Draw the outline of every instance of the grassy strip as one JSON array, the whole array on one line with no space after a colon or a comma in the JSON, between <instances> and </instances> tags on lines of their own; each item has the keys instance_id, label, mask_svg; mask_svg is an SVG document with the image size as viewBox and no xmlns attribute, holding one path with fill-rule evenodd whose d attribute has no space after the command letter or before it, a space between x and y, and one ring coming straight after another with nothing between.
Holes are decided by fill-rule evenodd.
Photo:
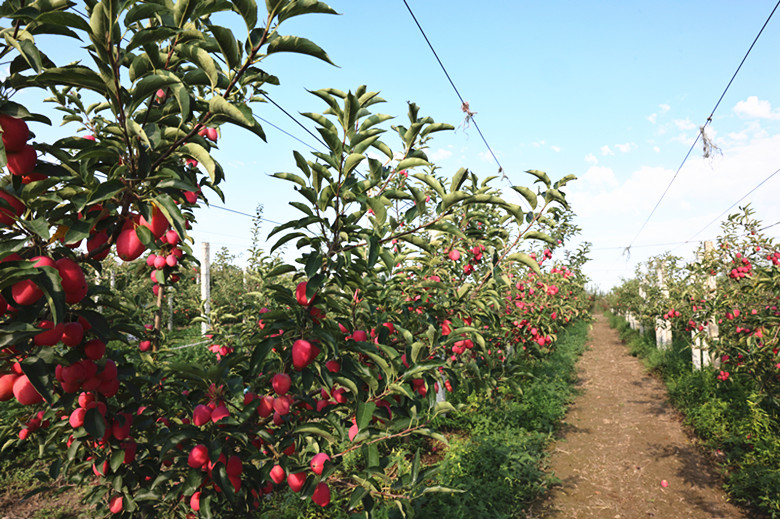
<instances>
[{"instance_id":1,"label":"grassy strip","mask_svg":"<svg viewBox=\"0 0 780 519\"><path fill-rule=\"evenodd\" d=\"M761 408L757 391L744 380L733 377L724 382L718 381L714 370L693 371L690 345L677 340L669 350L657 350L651 335L642 336L629 327L626 321L616 315L609 315L610 325L620 333L621 338L627 345L631 354L642 358L647 368L661 375L667 386L671 402L685 415L685 423L692 428L704 448L712 453L726 481L725 487L732 499L772 518L780 518L780 423L773 419Z\"/></svg>"},{"instance_id":2,"label":"grassy strip","mask_svg":"<svg viewBox=\"0 0 780 519\"><path fill-rule=\"evenodd\" d=\"M563 418L574 393L576 359L584 352L589 322L581 321L571 326L560 336L553 353L545 358L529 364L517 391L508 386L499 387L497 394L478 393L466 396L463 409L438 421L437 428L455 433L449 448L440 463L437 484L464 491L456 494L430 493L416 501L418 517L432 517L439 512L451 519L498 519L522 516L531 503L557 481L543 470L548 455L546 448L553 439L554 430Z\"/></svg>"}]
</instances>

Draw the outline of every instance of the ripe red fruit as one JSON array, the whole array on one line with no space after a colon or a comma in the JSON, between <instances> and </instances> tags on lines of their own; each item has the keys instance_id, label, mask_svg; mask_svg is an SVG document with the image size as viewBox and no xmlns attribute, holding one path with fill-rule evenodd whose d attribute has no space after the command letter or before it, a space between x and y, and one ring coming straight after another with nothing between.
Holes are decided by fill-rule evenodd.
<instances>
[{"instance_id":1,"label":"ripe red fruit","mask_svg":"<svg viewBox=\"0 0 780 519\"><path fill-rule=\"evenodd\" d=\"M320 352L319 348L313 345L308 341L300 339L294 342L292 349L292 359L295 369L300 370L309 365Z\"/></svg>"},{"instance_id":2,"label":"ripe red fruit","mask_svg":"<svg viewBox=\"0 0 780 519\"><path fill-rule=\"evenodd\" d=\"M229 416L230 415L229 411L225 405L218 405L211 413L211 418L212 422L216 423L220 420Z\"/></svg>"},{"instance_id":3,"label":"ripe red fruit","mask_svg":"<svg viewBox=\"0 0 780 519\"><path fill-rule=\"evenodd\" d=\"M296 287L295 293L296 299L299 304L303 306L308 306L311 302L311 300L307 299L306 293L307 287L307 282L304 281L299 283ZM312 296L312 301L314 298Z\"/></svg>"},{"instance_id":4,"label":"ripe red fruit","mask_svg":"<svg viewBox=\"0 0 780 519\"><path fill-rule=\"evenodd\" d=\"M315 455L312 459L310 463L311 470L317 475L321 475L323 471L324 467L326 461L330 461L331 458L325 453L322 452Z\"/></svg>"},{"instance_id":5,"label":"ripe red fruit","mask_svg":"<svg viewBox=\"0 0 780 519\"><path fill-rule=\"evenodd\" d=\"M312 501L317 504L323 507L327 506L330 502L331 498L330 490L327 484L323 482L320 482L315 489L312 496Z\"/></svg>"},{"instance_id":6,"label":"ripe red fruit","mask_svg":"<svg viewBox=\"0 0 780 519\"><path fill-rule=\"evenodd\" d=\"M22 150L29 138L29 129L25 121L6 114L0 114L0 126L2 129L2 141L7 153L16 153Z\"/></svg>"},{"instance_id":7,"label":"ripe red fruit","mask_svg":"<svg viewBox=\"0 0 780 519\"><path fill-rule=\"evenodd\" d=\"M109 501L109 508L110 512L115 513L120 513L123 509L123 497L120 495L116 495L111 497Z\"/></svg>"},{"instance_id":8,"label":"ripe red fruit","mask_svg":"<svg viewBox=\"0 0 780 519\"><path fill-rule=\"evenodd\" d=\"M241 475L243 471L243 465L241 459L236 455L231 455L227 461L226 467L226 471L229 476L236 477Z\"/></svg>"},{"instance_id":9,"label":"ripe red fruit","mask_svg":"<svg viewBox=\"0 0 780 519\"><path fill-rule=\"evenodd\" d=\"M84 273L79 264L70 258L64 257L59 259L55 263L55 268L57 269L62 281L61 283L66 297L66 302L70 304L78 303L86 296L88 287Z\"/></svg>"},{"instance_id":10,"label":"ripe red fruit","mask_svg":"<svg viewBox=\"0 0 780 519\"><path fill-rule=\"evenodd\" d=\"M155 238L158 239L164 234L169 227L169 222L162 212L155 206L153 206L152 216L150 221L147 221L142 215L139 222L141 226L147 227L152 233Z\"/></svg>"},{"instance_id":11,"label":"ripe red fruit","mask_svg":"<svg viewBox=\"0 0 780 519\"><path fill-rule=\"evenodd\" d=\"M340 370L341 366L339 361L335 360L330 360L325 363L325 365L328 370L329 371L333 373L338 373Z\"/></svg>"},{"instance_id":12,"label":"ripe red fruit","mask_svg":"<svg viewBox=\"0 0 780 519\"><path fill-rule=\"evenodd\" d=\"M13 390L14 383L19 376L19 375L15 373L11 373L0 376L0 401L7 401L11 399L14 395Z\"/></svg>"},{"instance_id":13,"label":"ripe red fruit","mask_svg":"<svg viewBox=\"0 0 780 519\"><path fill-rule=\"evenodd\" d=\"M134 229L131 227L121 231L116 241L116 248L117 254L123 261L131 261L137 259L146 250L146 246L141 241L138 237Z\"/></svg>"},{"instance_id":14,"label":"ripe red fruit","mask_svg":"<svg viewBox=\"0 0 780 519\"><path fill-rule=\"evenodd\" d=\"M274 483L279 484L285 479L285 470L279 465L275 465L270 472L270 476Z\"/></svg>"},{"instance_id":15,"label":"ripe red fruit","mask_svg":"<svg viewBox=\"0 0 780 519\"><path fill-rule=\"evenodd\" d=\"M0 225L7 226L11 226L16 218L20 217L23 213L25 209L25 205L20 199L4 190L0 188L0 199L4 200L10 207L6 207L4 203L0 202Z\"/></svg>"},{"instance_id":16,"label":"ripe red fruit","mask_svg":"<svg viewBox=\"0 0 780 519\"><path fill-rule=\"evenodd\" d=\"M165 235L167 243L172 246L174 246L178 244L180 240L179 236L175 230L172 229L167 231Z\"/></svg>"},{"instance_id":17,"label":"ripe red fruit","mask_svg":"<svg viewBox=\"0 0 780 519\"><path fill-rule=\"evenodd\" d=\"M274 398L269 395L264 395L260 400L257 410L260 417L265 418L269 417L273 412L273 406Z\"/></svg>"},{"instance_id":18,"label":"ripe red fruit","mask_svg":"<svg viewBox=\"0 0 780 519\"><path fill-rule=\"evenodd\" d=\"M93 255L93 251L105 245L108 241L108 236L107 231L103 230L93 234L88 238L86 243L88 252L92 259L99 261L105 259L108 255L110 251L110 247L107 247L100 252Z\"/></svg>"},{"instance_id":19,"label":"ripe red fruit","mask_svg":"<svg viewBox=\"0 0 780 519\"><path fill-rule=\"evenodd\" d=\"M149 340L144 340L139 342L139 349L141 352L145 352L149 350L151 347L151 341Z\"/></svg>"},{"instance_id":20,"label":"ripe red fruit","mask_svg":"<svg viewBox=\"0 0 780 519\"><path fill-rule=\"evenodd\" d=\"M186 201L190 204L194 204L197 202L198 196L197 192L191 191L184 191L183 194L184 196Z\"/></svg>"},{"instance_id":21,"label":"ripe red fruit","mask_svg":"<svg viewBox=\"0 0 780 519\"><path fill-rule=\"evenodd\" d=\"M193 414L193 424L199 427L211 421L212 413L211 409L207 406L202 404L198 404L194 409Z\"/></svg>"},{"instance_id":22,"label":"ripe red fruit","mask_svg":"<svg viewBox=\"0 0 780 519\"><path fill-rule=\"evenodd\" d=\"M12 296L15 302L20 305L32 305L42 297L43 293L32 280L27 279L16 283L12 287ZM45 267L43 266L55 267L54 261L50 258L43 256L38 256L31 259L35 267Z\"/></svg>"},{"instance_id":23,"label":"ripe red fruit","mask_svg":"<svg viewBox=\"0 0 780 519\"><path fill-rule=\"evenodd\" d=\"M71 427L75 429L81 427L84 422L87 409L83 407L77 407L71 414L69 418L69 423Z\"/></svg>"},{"instance_id":24,"label":"ripe red fruit","mask_svg":"<svg viewBox=\"0 0 780 519\"><path fill-rule=\"evenodd\" d=\"M298 473L292 473L287 476L287 481L290 488L293 492L300 492L306 480L306 474L302 472Z\"/></svg>"},{"instance_id":25,"label":"ripe red fruit","mask_svg":"<svg viewBox=\"0 0 780 519\"><path fill-rule=\"evenodd\" d=\"M210 128L206 128L205 136L210 140L216 143L218 139L218 133L216 128L208 127Z\"/></svg>"},{"instance_id":26,"label":"ripe red fruit","mask_svg":"<svg viewBox=\"0 0 780 519\"><path fill-rule=\"evenodd\" d=\"M172 253L165 258L165 263L170 267L175 267L178 263L178 259L176 255Z\"/></svg>"},{"instance_id":27,"label":"ripe red fruit","mask_svg":"<svg viewBox=\"0 0 780 519\"><path fill-rule=\"evenodd\" d=\"M161 89L158 89L155 95L156 100L160 103L164 102L166 98L166 94L165 90Z\"/></svg>"},{"instance_id":28,"label":"ripe red fruit","mask_svg":"<svg viewBox=\"0 0 780 519\"><path fill-rule=\"evenodd\" d=\"M459 251L455 249L452 249L448 254L449 259L453 261L457 261L459 260L461 255Z\"/></svg>"},{"instance_id":29,"label":"ripe red fruit","mask_svg":"<svg viewBox=\"0 0 780 519\"><path fill-rule=\"evenodd\" d=\"M52 346L58 343L61 339L64 332L64 324L62 323L55 325L52 321L44 320L39 324L39 328L46 330L37 334L34 338L34 342L36 346Z\"/></svg>"},{"instance_id":30,"label":"ripe red fruit","mask_svg":"<svg viewBox=\"0 0 780 519\"><path fill-rule=\"evenodd\" d=\"M209 461L208 450L206 446L202 444L197 444L191 451L188 456L188 465L193 468L200 468L204 465Z\"/></svg>"},{"instance_id":31,"label":"ripe red fruit","mask_svg":"<svg viewBox=\"0 0 780 519\"><path fill-rule=\"evenodd\" d=\"M272 379L272 386L274 390L278 395L282 395L286 394L289 390L291 386L291 379L289 375L285 373L277 373Z\"/></svg>"},{"instance_id":32,"label":"ripe red fruit","mask_svg":"<svg viewBox=\"0 0 780 519\"><path fill-rule=\"evenodd\" d=\"M160 255L161 256L156 256L153 262L153 264L154 268L159 270L164 268L166 264L166 259L164 256Z\"/></svg>"},{"instance_id":33,"label":"ripe red fruit","mask_svg":"<svg viewBox=\"0 0 780 519\"><path fill-rule=\"evenodd\" d=\"M202 492L198 491L194 493L193 494L190 499L190 506L192 510L196 512L200 510L200 503L201 493Z\"/></svg>"},{"instance_id":34,"label":"ripe red fruit","mask_svg":"<svg viewBox=\"0 0 780 519\"><path fill-rule=\"evenodd\" d=\"M25 144L19 152L13 153L7 153L7 165L8 169L13 175L22 176L27 176L33 171L37 162L37 153L33 145Z\"/></svg>"},{"instance_id":35,"label":"ripe red fruit","mask_svg":"<svg viewBox=\"0 0 780 519\"><path fill-rule=\"evenodd\" d=\"M31 405L39 403L43 401L43 398L33 386L26 375L22 375L14 381L13 389L13 393L18 402L23 405Z\"/></svg>"},{"instance_id":36,"label":"ripe red fruit","mask_svg":"<svg viewBox=\"0 0 780 519\"><path fill-rule=\"evenodd\" d=\"M273 409L278 415L283 416L289 413L290 406L292 402L289 396L285 395L273 399Z\"/></svg>"},{"instance_id":37,"label":"ripe red fruit","mask_svg":"<svg viewBox=\"0 0 780 519\"><path fill-rule=\"evenodd\" d=\"M362 330L356 330L352 335L353 340L360 342L368 341L368 336L366 332Z\"/></svg>"},{"instance_id":38,"label":"ripe red fruit","mask_svg":"<svg viewBox=\"0 0 780 519\"><path fill-rule=\"evenodd\" d=\"M84 349L85 356L89 359L94 360L98 360L102 358L105 354L106 350L106 345L99 339L93 339L85 344Z\"/></svg>"}]
</instances>

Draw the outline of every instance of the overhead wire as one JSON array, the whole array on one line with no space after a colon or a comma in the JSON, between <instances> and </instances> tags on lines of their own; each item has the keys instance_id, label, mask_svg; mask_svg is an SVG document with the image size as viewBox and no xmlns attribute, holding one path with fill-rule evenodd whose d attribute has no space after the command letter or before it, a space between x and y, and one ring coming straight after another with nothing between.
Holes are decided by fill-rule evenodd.
<instances>
[{"instance_id":1,"label":"overhead wire","mask_svg":"<svg viewBox=\"0 0 780 519\"><path fill-rule=\"evenodd\" d=\"M478 125L474 117L475 113L468 111L469 104L463 98L443 63L439 57L433 46L418 20L408 3L407 0L402 0L407 9L441 68L450 84L461 102L462 110L467 113L467 118L474 126L492 157L498 166L501 173L507 178L500 162Z\"/></svg>"},{"instance_id":2,"label":"overhead wire","mask_svg":"<svg viewBox=\"0 0 780 519\"><path fill-rule=\"evenodd\" d=\"M704 133L706 128L712 121L713 116L753 48L774 14L780 5L780 0L777 3L767 18L756 36L738 66L705 122L697 134L696 138L661 196L633 239L625 250L630 251L631 247L648 223L664 198L690 156L697 143Z\"/></svg>"}]
</instances>

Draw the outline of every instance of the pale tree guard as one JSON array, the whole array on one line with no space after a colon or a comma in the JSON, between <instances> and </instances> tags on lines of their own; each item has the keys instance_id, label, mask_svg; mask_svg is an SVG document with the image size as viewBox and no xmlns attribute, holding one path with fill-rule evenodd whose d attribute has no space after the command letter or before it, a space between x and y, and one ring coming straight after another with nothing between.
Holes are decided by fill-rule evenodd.
<instances>
[{"instance_id":1,"label":"pale tree guard","mask_svg":"<svg viewBox=\"0 0 780 519\"><path fill-rule=\"evenodd\" d=\"M210 326L210 286L211 282L210 267L210 246L208 242L203 242L201 250L200 280L201 294L201 301L203 309L203 316L206 320L201 323L201 330L202 336L206 334Z\"/></svg>"},{"instance_id":2,"label":"pale tree guard","mask_svg":"<svg viewBox=\"0 0 780 519\"><path fill-rule=\"evenodd\" d=\"M694 330L691 332L694 343L692 346L692 361L694 370L699 370L712 364L719 368L719 359L713 359L712 354L709 350L709 344L718 339L719 331L717 322L713 320L705 323L706 334L706 338L704 338ZM716 292L716 280L714 276L707 275L705 283L706 285L706 298L708 299ZM697 253L697 261L701 263L705 257L713 253L714 247L712 241L704 241L704 253Z\"/></svg>"},{"instance_id":3,"label":"pale tree guard","mask_svg":"<svg viewBox=\"0 0 780 519\"><path fill-rule=\"evenodd\" d=\"M655 329L656 335L656 343L659 348L663 350L668 349L672 342L672 329L670 321L657 316ZM669 298L669 292L665 283L663 266L659 266L656 270L657 276L657 283L666 302Z\"/></svg>"}]
</instances>

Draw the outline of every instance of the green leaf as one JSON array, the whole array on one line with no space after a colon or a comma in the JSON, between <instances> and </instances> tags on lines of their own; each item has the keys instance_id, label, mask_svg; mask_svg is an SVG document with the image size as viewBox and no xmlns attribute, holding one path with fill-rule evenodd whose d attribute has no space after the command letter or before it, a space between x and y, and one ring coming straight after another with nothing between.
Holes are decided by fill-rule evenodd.
<instances>
[{"instance_id":1,"label":"green leaf","mask_svg":"<svg viewBox=\"0 0 780 519\"><path fill-rule=\"evenodd\" d=\"M352 153L345 159L344 164L343 172L345 176L349 175L365 158L365 156L359 153Z\"/></svg>"},{"instance_id":2,"label":"green leaf","mask_svg":"<svg viewBox=\"0 0 780 519\"><path fill-rule=\"evenodd\" d=\"M158 70L151 75L145 77L138 81L133 91L133 101L129 109L131 112L134 111L151 96L155 95L158 89L164 89L170 86L181 84L181 80L176 75L171 72L162 70Z\"/></svg>"},{"instance_id":3,"label":"green leaf","mask_svg":"<svg viewBox=\"0 0 780 519\"><path fill-rule=\"evenodd\" d=\"M531 207L532 210L536 209L537 205L537 195L530 189L526 187L522 186L512 186L512 189L524 197Z\"/></svg>"},{"instance_id":4,"label":"green leaf","mask_svg":"<svg viewBox=\"0 0 780 519\"><path fill-rule=\"evenodd\" d=\"M544 233L536 231L527 231L523 236L524 239L533 239L547 242L548 243L553 246L557 246L557 241L548 235Z\"/></svg>"},{"instance_id":5,"label":"green leaf","mask_svg":"<svg viewBox=\"0 0 780 519\"><path fill-rule=\"evenodd\" d=\"M541 274L540 268L537 262L532 258L528 255L524 253L514 253L509 255L504 258L508 261L516 261L525 265L532 269L536 274Z\"/></svg>"},{"instance_id":6,"label":"green leaf","mask_svg":"<svg viewBox=\"0 0 780 519\"><path fill-rule=\"evenodd\" d=\"M412 176L424 182L430 187L441 197L445 197L445 192L440 182L434 177L430 175L417 173Z\"/></svg>"},{"instance_id":7,"label":"green leaf","mask_svg":"<svg viewBox=\"0 0 780 519\"><path fill-rule=\"evenodd\" d=\"M538 179L536 182L542 181L549 189L551 182L547 174L543 172L536 170L527 170L526 172L534 176Z\"/></svg>"},{"instance_id":8,"label":"green leaf","mask_svg":"<svg viewBox=\"0 0 780 519\"><path fill-rule=\"evenodd\" d=\"M281 22L292 17L307 14L312 14L316 13L321 14L339 14L325 3L315 0L297 0L286 5L281 11L279 15L279 22Z\"/></svg>"},{"instance_id":9,"label":"green leaf","mask_svg":"<svg viewBox=\"0 0 780 519\"><path fill-rule=\"evenodd\" d=\"M248 31L252 30L256 27L257 23L258 10L256 2L253 0L232 0L233 8L244 20Z\"/></svg>"},{"instance_id":10,"label":"green leaf","mask_svg":"<svg viewBox=\"0 0 780 519\"><path fill-rule=\"evenodd\" d=\"M87 410L84 421L84 427L91 436L96 439L103 438L106 430L106 423L104 418L100 413L97 407L94 407Z\"/></svg>"},{"instance_id":11,"label":"green leaf","mask_svg":"<svg viewBox=\"0 0 780 519\"><path fill-rule=\"evenodd\" d=\"M373 212L377 225L381 226L385 223L387 215L385 205L380 199L374 198L368 198L366 201L369 206Z\"/></svg>"},{"instance_id":12,"label":"green leaf","mask_svg":"<svg viewBox=\"0 0 780 519\"><path fill-rule=\"evenodd\" d=\"M293 431L293 435L300 434L311 434L316 435L321 437L330 443L337 443L337 439L331 434L331 432L317 425L313 424L306 424L298 427Z\"/></svg>"},{"instance_id":13,"label":"green leaf","mask_svg":"<svg viewBox=\"0 0 780 519\"><path fill-rule=\"evenodd\" d=\"M292 173L280 172L272 174L273 177L293 182L301 186L302 187L306 187L307 185L305 180L299 176Z\"/></svg>"},{"instance_id":14,"label":"green leaf","mask_svg":"<svg viewBox=\"0 0 780 519\"><path fill-rule=\"evenodd\" d=\"M466 168L461 168L453 175L450 188L450 192L457 192L461 187L463 182L466 178L468 171Z\"/></svg>"},{"instance_id":15,"label":"green leaf","mask_svg":"<svg viewBox=\"0 0 780 519\"><path fill-rule=\"evenodd\" d=\"M4 37L7 43L15 48L36 73L41 73L43 67L41 54L35 45L32 40L18 40L12 37L9 32L4 32Z\"/></svg>"},{"instance_id":16,"label":"green leaf","mask_svg":"<svg viewBox=\"0 0 780 519\"><path fill-rule=\"evenodd\" d=\"M240 110L237 106L220 96L214 96L209 101L209 111L216 115L222 115L226 117L231 121L246 127L254 126L258 124L256 120L250 115L248 116Z\"/></svg>"},{"instance_id":17,"label":"green leaf","mask_svg":"<svg viewBox=\"0 0 780 519\"><path fill-rule=\"evenodd\" d=\"M423 159L415 157L411 157L402 160L398 163L395 169L398 171L419 166L426 166L431 164Z\"/></svg>"},{"instance_id":18,"label":"green leaf","mask_svg":"<svg viewBox=\"0 0 780 519\"><path fill-rule=\"evenodd\" d=\"M453 191L442 197L441 206L441 210L445 211L457 203L463 200L470 198L472 196L468 193L463 191Z\"/></svg>"},{"instance_id":19,"label":"green leaf","mask_svg":"<svg viewBox=\"0 0 780 519\"><path fill-rule=\"evenodd\" d=\"M209 28L218 44L228 66L228 68L233 69L240 66L241 55L241 51L235 38L232 31L223 27L215 25L208 25Z\"/></svg>"},{"instance_id":20,"label":"green leaf","mask_svg":"<svg viewBox=\"0 0 780 519\"><path fill-rule=\"evenodd\" d=\"M185 156L192 158L196 160L205 167L210 176L212 182L216 182L217 173L219 172L221 177L221 170L218 170L217 165L207 150L197 143L190 142L181 146L180 153Z\"/></svg>"},{"instance_id":21,"label":"green leaf","mask_svg":"<svg viewBox=\"0 0 780 519\"><path fill-rule=\"evenodd\" d=\"M363 431L370 423L374 413L376 409L376 404L373 402L358 402L356 413L356 423L360 431Z\"/></svg>"},{"instance_id":22,"label":"green leaf","mask_svg":"<svg viewBox=\"0 0 780 519\"><path fill-rule=\"evenodd\" d=\"M273 53L284 52L291 52L313 56L335 66L328 56L326 52L313 42L303 37L291 36L278 36L272 39L268 45L266 52L269 55Z\"/></svg>"},{"instance_id":23,"label":"green leaf","mask_svg":"<svg viewBox=\"0 0 780 519\"><path fill-rule=\"evenodd\" d=\"M208 78L212 88L216 87L218 82L219 76L217 66L213 59L208 52L199 46L194 44L187 44L183 45L178 45L177 47L181 56L186 58L197 66L201 70L205 73ZM179 0L177 4L184 0ZM194 2L197 0L189 0Z\"/></svg>"}]
</instances>

